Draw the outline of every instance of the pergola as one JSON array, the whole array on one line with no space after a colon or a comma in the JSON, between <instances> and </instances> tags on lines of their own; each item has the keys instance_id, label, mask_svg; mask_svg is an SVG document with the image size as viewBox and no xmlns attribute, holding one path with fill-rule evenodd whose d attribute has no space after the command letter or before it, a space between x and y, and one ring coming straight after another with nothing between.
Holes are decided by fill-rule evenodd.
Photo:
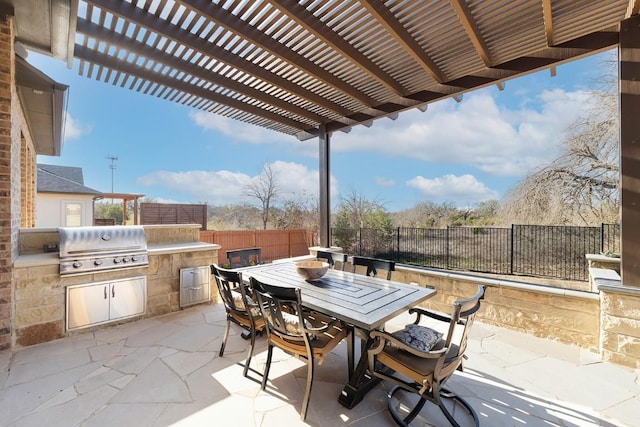
<instances>
[{"instance_id":1,"label":"pergola","mask_svg":"<svg viewBox=\"0 0 640 427\"><path fill-rule=\"evenodd\" d=\"M622 236L622 272L625 285L640 286L640 149L634 144L639 131L635 122L640 115L640 55L636 52L640 42L640 0L225 0L83 0L53 0L70 5L72 21L67 62L79 62L79 73L85 76L291 135L303 140L318 138L320 159L320 245L329 245L329 219L330 135L335 132L348 132L355 125L369 126L376 118L394 118L401 112L415 108L425 110L429 103L452 97L460 101L463 93L494 84L502 89L504 81L545 68L554 74L556 65L616 47L620 48Z\"/></svg>"},{"instance_id":2,"label":"pergola","mask_svg":"<svg viewBox=\"0 0 640 427\"><path fill-rule=\"evenodd\" d=\"M102 199L117 199L122 200L123 221L125 221L127 217L127 202L132 201L134 202L133 215L133 225L139 225L138 211L139 211L138 205L139 206L138 200L146 195L140 194L116 193L104 193L101 195Z\"/></svg>"}]
</instances>

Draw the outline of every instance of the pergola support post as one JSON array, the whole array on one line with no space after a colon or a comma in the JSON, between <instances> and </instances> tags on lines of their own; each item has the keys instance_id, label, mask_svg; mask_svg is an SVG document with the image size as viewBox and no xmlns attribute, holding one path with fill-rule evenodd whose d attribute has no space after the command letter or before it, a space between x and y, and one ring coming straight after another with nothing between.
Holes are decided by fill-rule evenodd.
<instances>
[{"instance_id":1,"label":"pergola support post","mask_svg":"<svg viewBox=\"0 0 640 427\"><path fill-rule=\"evenodd\" d=\"M324 247L329 247L330 243L330 220L331 216L330 195L330 136L324 124L320 126L319 133L319 223L319 246Z\"/></svg>"},{"instance_id":2,"label":"pergola support post","mask_svg":"<svg viewBox=\"0 0 640 427\"><path fill-rule=\"evenodd\" d=\"M619 49L620 135L621 214L620 220L621 228L620 236L621 242L621 281L624 286L640 287L640 128L637 121L640 116L640 16L636 15L621 22Z\"/></svg>"}]
</instances>

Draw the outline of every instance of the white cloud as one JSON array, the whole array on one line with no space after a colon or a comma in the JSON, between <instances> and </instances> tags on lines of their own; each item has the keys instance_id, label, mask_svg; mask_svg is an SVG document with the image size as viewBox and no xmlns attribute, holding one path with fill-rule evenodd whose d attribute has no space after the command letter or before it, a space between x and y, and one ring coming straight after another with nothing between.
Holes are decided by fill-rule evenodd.
<instances>
[{"instance_id":1,"label":"white cloud","mask_svg":"<svg viewBox=\"0 0 640 427\"><path fill-rule=\"evenodd\" d=\"M376 184L383 187L391 187L395 185L396 183L394 180L385 178L383 177L376 177L375 180Z\"/></svg>"},{"instance_id":2,"label":"white cloud","mask_svg":"<svg viewBox=\"0 0 640 427\"><path fill-rule=\"evenodd\" d=\"M221 115L198 110L189 112L189 118L198 126L207 131L219 132L228 137L234 140L254 143L297 142L297 138L254 125L250 125L241 121L228 118Z\"/></svg>"},{"instance_id":3,"label":"white cloud","mask_svg":"<svg viewBox=\"0 0 640 427\"><path fill-rule=\"evenodd\" d=\"M371 128L356 127L347 135L336 133L333 139L332 149L337 152L373 150L395 157L406 157L432 163L468 165L495 176L522 176L532 169L555 158L559 152L565 129L587 108L587 92L567 92L562 90L544 91L527 107L515 107L511 109L499 106L487 89L473 94L467 94L461 104L448 100L432 104L425 113L413 110L402 113L396 121L386 119L376 120Z\"/></svg>"},{"instance_id":4,"label":"white cloud","mask_svg":"<svg viewBox=\"0 0 640 427\"><path fill-rule=\"evenodd\" d=\"M93 125L85 123L73 118L68 112L65 113L64 132L64 136L65 140L77 139L84 135L91 133L93 129Z\"/></svg>"},{"instance_id":5,"label":"white cloud","mask_svg":"<svg viewBox=\"0 0 640 427\"><path fill-rule=\"evenodd\" d=\"M223 205L241 203L253 203L257 201L242 195L243 189L259 176L259 171L253 177L244 173L225 170L218 171L188 171L178 172L158 171L138 178L138 184L146 186L159 186L171 191L185 193L189 200L205 201L213 205ZM319 175L318 170L310 170L304 165L289 162L277 161L270 164L276 175L282 198L290 197L295 194L310 194L317 195L319 188ZM337 182L333 177L331 181L332 195L337 189Z\"/></svg>"},{"instance_id":6,"label":"white cloud","mask_svg":"<svg viewBox=\"0 0 640 427\"><path fill-rule=\"evenodd\" d=\"M476 203L481 201L499 198L499 194L489 188L483 183L477 180L474 176L467 174L460 176L450 174L432 179L428 179L421 176L417 176L407 181L406 185L417 190L428 199L440 202L452 202L458 205L466 205Z\"/></svg>"}]
</instances>

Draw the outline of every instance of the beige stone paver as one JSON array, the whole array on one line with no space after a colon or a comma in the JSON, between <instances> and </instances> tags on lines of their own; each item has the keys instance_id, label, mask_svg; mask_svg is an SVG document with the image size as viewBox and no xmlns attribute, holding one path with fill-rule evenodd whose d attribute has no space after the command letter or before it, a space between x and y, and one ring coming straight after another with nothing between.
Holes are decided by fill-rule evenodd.
<instances>
[{"instance_id":1,"label":"beige stone paver","mask_svg":"<svg viewBox=\"0 0 640 427\"><path fill-rule=\"evenodd\" d=\"M200 305L153 319L112 326L16 351L0 353L0 426L80 426L189 427L219 425L274 427L289 426L336 427L341 426L385 427L394 425L387 409L388 384L382 383L372 390L358 406L346 409L336 400L346 380L346 346L344 342L316 370L307 420L302 422L299 416L306 378L305 364L275 349L269 381L264 391L259 387L266 356L265 337L258 338L249 379L241 375L249 343L239 337L240 330L233 326L223 358L218 355L225 322L223 308L218 305ZM640 416L640 387L637 370L600 361L595 353L476 322L469 345L465 371L454 376L448 385L470 401L481 418L481 426L572 426L635 427ZM448 424L439 410L427 404L415 425L438 427ZM385 325L391 331L407 322L407 317L401 317ZM453 409L463 425L469 425L470 417L457 407ZM415 398L407 395L400 405Z\"/></svg>"}]
</instances>

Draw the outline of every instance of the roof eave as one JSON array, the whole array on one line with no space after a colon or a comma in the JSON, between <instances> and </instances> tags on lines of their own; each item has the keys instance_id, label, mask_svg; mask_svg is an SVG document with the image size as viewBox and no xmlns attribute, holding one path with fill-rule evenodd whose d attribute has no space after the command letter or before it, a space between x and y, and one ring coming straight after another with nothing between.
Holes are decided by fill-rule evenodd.
<instances>
[{"instance_id":1,"label":"roof eave","mask_svg":"<svg viewBox=\"0 0 640 427\"><path fill-rule=\"evenodd\" d=\"M57 82L53 80L29 64L23 59L16 56L16 87L25 115L28 127L33 141L36 154L54 156L60 156L62 147L68 86Z\"/></svg>"}]
</instances>

